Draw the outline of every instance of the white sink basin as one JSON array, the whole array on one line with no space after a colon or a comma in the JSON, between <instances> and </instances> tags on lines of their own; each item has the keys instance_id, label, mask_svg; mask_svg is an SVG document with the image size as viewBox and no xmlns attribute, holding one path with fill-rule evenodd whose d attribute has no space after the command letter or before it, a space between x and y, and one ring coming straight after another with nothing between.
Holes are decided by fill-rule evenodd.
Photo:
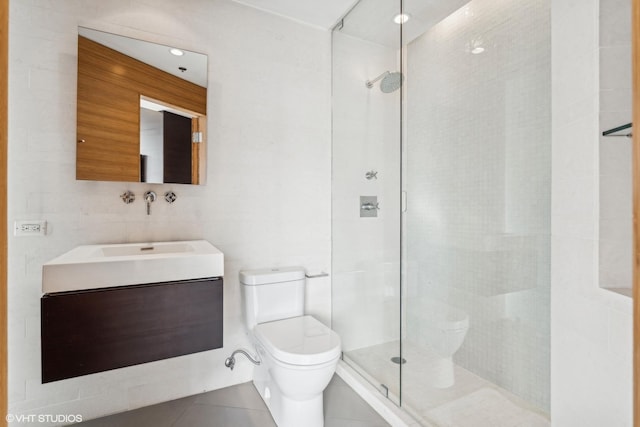
<instances>
[{"instance_id":1,"label":"white sink basin","mask_svg":"<svg viewBox=\"0 0 640 427\"><path fill-rule=\"evenodd\" d=\"M48 293L141 284L224 276L223 253L205 240L189 241L95 245L80 246L44 264L42 288L43 293Z\"/></svg>"}]
</instances>

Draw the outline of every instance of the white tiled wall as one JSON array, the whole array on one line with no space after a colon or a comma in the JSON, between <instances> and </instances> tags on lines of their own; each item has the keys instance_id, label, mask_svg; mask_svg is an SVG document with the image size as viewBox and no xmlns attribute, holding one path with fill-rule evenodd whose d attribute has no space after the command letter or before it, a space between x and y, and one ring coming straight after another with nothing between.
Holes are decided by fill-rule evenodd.
<instances>
[{"instance_id":1,"label":"white tiled wall","mask_svg":"<svg viewBox=\"0 0 640 427\"><path fill-rule=\"evenodd\" d=\"M599 222L599 285L604 288L626 289L630 292L632 280L632 211L631 203L632 195L632 140L628 138L601 136L599 153L600 197ZM630 123L632 114L631 107L631 0L600 0L599 13L599 90L600 132Z\"/></svg>"},{"instance_id":2,"label":"white tiled wall","mask_svg":"<svg viewBox=\"0 0 640 427\"><path fill-rule=\"evenodd\" d=\"M469 319L469 329L459 351L453 356L454 362L545 410L549 408L549 363L550 153L550 33L548 0L518 0L488 1L475 0L453 13L407 46L406 185L409 200L406 217L407 311L430 311L421 301L438 300L465 312ZM407 340L417 345L423 325L415 323L416 316L408 319ZM473 47L485 48L482 54L472 54Z\"/></svg>"},{"instance_id":3,"label":"white tiled wall","mask_svg":"<svg viewBox=\"0 0 640 427\"><path fill-rule=\"evenodd\" d=\"M553 0L552 5L552 118L553 128L552 177L552 235L551 382L551 402L552 424L559 427L569 426L592 427L611 426L632 426L632 303L630 298L599 288L598 271L598 208L605 200L599 192L599 113L600 109L599 86L599 0Z\"/></svg>"},{"instance_id":4,"label":"white tiled wall","mask_svg":"<svg viewBox=\"0 0 640 427\"><path fill-rule=\"evenodd\" d=\"M364 83L387 71L399 70L398 50L352 37L336 30L333 36L333 146L332 150L333 274L333 327L341 336L344 350L348 351L398 339L400 316L399 286L400 228L399 216L400 186L400 158L399 131L400 92L386 93L380 92L379 83L368 89ZM377 196L380 207L377 218L360 218L359 196ZM377 179L366 180L365 173L372 170L378 171Z\"/></svg>"},{"instance_id":5,"label":"white tiled wall","mask_svg":"<svg viewBox=\"0 0 640 427\"><path fill-rule=\"evenodd\" d=\"M248 346L240 314L239 269L300 264L315 272L330 269L330 33L226 1L118 0L10 1L9 186L9 219L45 219L50 223L47 237L9 238L9 359L10 411L14 413L81 414L87 419L246 381L251 375L250 364L240 361L233 373L223 366L224 358L235 348ZM40 381L40 326L41 267L44 262L80 244L191 239L205 238L225 252L224 349L216 350L43 385ZM209 60L207 185L199 186L135 184L75 181L76 40L78 24L208 54ZM309 281L307 309L325 322L330 322L330 281L326 278ZM147 217L141 197L148 188L161 194L173 189L179 197L173 205L158 200ZM132 205L124 205L118 195L129 188L139 197Z\"/></svg>"}]
</instances>

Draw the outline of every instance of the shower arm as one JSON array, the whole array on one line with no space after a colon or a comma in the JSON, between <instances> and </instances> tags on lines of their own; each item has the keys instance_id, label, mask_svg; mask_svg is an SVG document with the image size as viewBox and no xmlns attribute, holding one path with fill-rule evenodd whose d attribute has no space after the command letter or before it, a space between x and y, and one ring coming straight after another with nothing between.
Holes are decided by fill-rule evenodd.
<instances>
[{"instance_id":1,"label":"shower arm","mask_svg":"<svg viewBox=\"0 0 640 427\"><path fill-rule=\"evenodd\" d=\"M390 71L386 71L374 79L372 80L367 81L365 84L368 89L372 88L375 83L386 76L390 74Z\"/></svg>"}]
</instances>

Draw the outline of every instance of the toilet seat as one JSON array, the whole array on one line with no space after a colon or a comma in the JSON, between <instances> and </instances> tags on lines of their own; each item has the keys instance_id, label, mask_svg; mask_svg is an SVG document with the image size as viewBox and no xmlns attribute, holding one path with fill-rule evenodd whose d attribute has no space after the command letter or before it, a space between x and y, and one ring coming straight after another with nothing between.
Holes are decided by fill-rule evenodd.
<instances>
[{"instance_id":1,"label":"toilet seat","mask_svg":"<svg viewBox=\"0 0 640 427\"><path fill-rule=\"evenodd\" d=\"M272 356L281 362L294 365L317 365L339 358L341 351L341 342L339 336L333 331L311 316L307 315L258 324L254 329L255 337Z\"/></svg>"}]
</instances>

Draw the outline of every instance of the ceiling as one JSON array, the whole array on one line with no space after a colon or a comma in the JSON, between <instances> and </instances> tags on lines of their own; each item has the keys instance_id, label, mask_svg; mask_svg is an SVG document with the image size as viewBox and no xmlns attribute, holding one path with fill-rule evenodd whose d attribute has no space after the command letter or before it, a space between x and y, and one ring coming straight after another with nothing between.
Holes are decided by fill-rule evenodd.
<instances>
[{"instance_id":1,"label":"ceiling","mask_svg":"<svg viewBox=\"0 0 640 427\"><path fill-rule=\"evenodd\" d=\"M354 37L387 46L397 48L400 41L400 26L393 22L393 18L400 13L401 0L322 0L232 0L235 2L301 22L326 29L333 28L338 21L344 17L344 26L341 31ZM449 15L469 2L471 0L402 0L403 11L411 16L410 20L403 25L402 36L403 45L409 43Z\"/></svg>"},{"instance_id":2,"label":"ceiling","mask_svg":"<svg viewBox=\"0 0 640 427\"><path fill-rule=\"evenodd\" d=\"M285 17L311 25L327 29L332 28L343 15L352 7L357 3L357 0L232 0L238 3Z\"/></svg>"},{"instance_id":3,"label":"ceiling","mask_svg":"<svg viewBox=\"0 0 640 427\"><path fill-rule=\"evenodd\" d=\"M402 5L404 13L411 17L402 27L394 22L394 17L400 13L400 0L362 0L344 19L344 25L340 32L360 39L397 49L401 40L402 31L402 44L406 45L421 35L455 11L467 4L471 0L403 0Z\"/></svg>"}]
</instances>

